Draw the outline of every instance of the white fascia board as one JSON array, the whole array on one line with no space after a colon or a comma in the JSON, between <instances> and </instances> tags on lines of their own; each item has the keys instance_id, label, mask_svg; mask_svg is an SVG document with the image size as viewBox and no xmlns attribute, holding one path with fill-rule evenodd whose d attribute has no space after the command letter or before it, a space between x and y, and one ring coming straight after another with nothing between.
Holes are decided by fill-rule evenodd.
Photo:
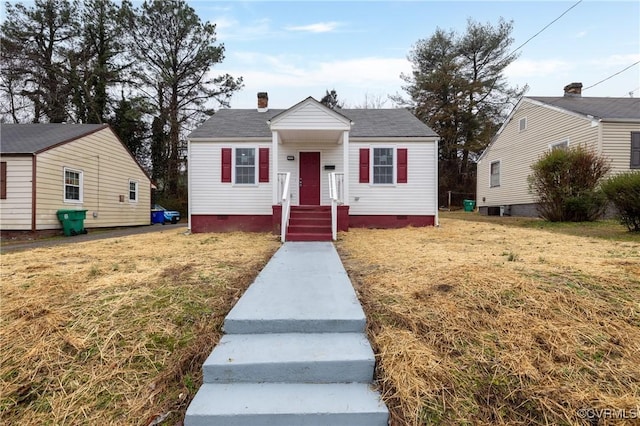
<instances>
[{"instance_id":1,"label":"white fascia board","mask_svg":"<svg viewBox=\"0 0 640 426\"><path fill-rule=\"evenodd\" d=\"M249 142L253 143L258 142L263 142L272 143L272 137L217 137L215 138L191 138L187 141L191 143L194 142L211 142L222 143Z\"/></svg>"},{"instance_id":2,"label":"white fascia board","mask_svg":"<svg viewBox=\"0 0 640 426\"><path fill-rule=\"evenodd\" d=\"M388 142L407 143L431 143L440 141L438 137L357 137L349 136L349 143L358 143L379 142L390 143Z\"/></svg>"}]
</instances>

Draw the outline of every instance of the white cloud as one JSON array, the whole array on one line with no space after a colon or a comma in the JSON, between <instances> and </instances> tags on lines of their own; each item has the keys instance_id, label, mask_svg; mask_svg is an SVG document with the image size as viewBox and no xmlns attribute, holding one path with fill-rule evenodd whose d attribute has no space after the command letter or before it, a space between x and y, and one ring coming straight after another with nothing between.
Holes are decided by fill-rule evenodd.
<instances>
[{"instance_id":1,"label":"white cloud","mask_svg":"<svg viewBox=\"0 0 640 426\"><path fill-rule=\"evenodd\" d=\"M611 55L605 58L598 59L591 62L595 65L602 65L620 67L621 69L634 63L640 60L640 52L635 54L619 54Z\"/></svg>"},{"instance_id":2,"label":"white cloud","mask_svg":"<svg viewBox=\"0 0 640 426\"><path fill-rule=\"evenodd\" d=\"M508 66L505 70L505 76L510 79L520 79L530 77L541 77L553 75L570 73L573 67L573 63L567 61L555 59L534 60L528 59L518 59Z\"/></svg>"},{"instance_id":3,"label":"white cloud","mask_svg":"<svg viewBox=\"0 0 640 426\"><path fill-rule=\"evenodd\" d=\"M327 61L308 61L302 57L294 55L282 55L276 56L253 52L235 52L233 56L234 68L218 69L216 73L227 73L244 78L245 87L242 92L234 96L233 107L238 108L251 108L255 106L255 94L260 91L269 91L273 108L287 108L309 96L313 96L317 99L323 95L325 90L335 89L338 93L339 99L352 105L363 102L365 94L394 94L401 90L402 82L400 78L401 73L411 72L411 64L405 59L377 57L368 57Z\"/></svg>"},{"instance_id":4,"label":"white cloud","mask_svg":"<svg viewBox=\"0 0 640 426\"><path fill-rule=\"evenodd\" d=\"M305 32L318 33L332 32L341 25L339 22L332 21L330 22L321 22L307 25L299 26L290 26L285 28L286 30L291 31Z\"/></svg>"},{"instance_id":5,"label":"white cloud","mask_svg":"<svg viewBox=\"0 0 640 426\"><path fill-rule=\"evenodd\" d=\"M227 16L220 16L211 21L216 24L216 31L218 40L224 42L229 40L242 41L260 40L274 35L275 31L271 27L271 21L267 18L255 20L246 25L241 25L237 19Z\"/></svg>"}]
</instances>

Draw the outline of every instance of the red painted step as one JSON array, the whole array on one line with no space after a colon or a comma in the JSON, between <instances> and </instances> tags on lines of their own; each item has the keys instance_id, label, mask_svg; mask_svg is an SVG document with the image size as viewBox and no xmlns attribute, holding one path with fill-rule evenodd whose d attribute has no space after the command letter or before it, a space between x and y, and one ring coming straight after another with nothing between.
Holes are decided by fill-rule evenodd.
<instances>
[{"instance_id":1,"label":"red painted step","mask_svg":"<svg viewBox=\"0 0 640 426\"><path fill-rule=\"evenodd\" d=\"M292 206L290 214L289 226L287 230L286 241L332 241L331 222L331 211L329 206Z\"/></svg>"}]
</instances>

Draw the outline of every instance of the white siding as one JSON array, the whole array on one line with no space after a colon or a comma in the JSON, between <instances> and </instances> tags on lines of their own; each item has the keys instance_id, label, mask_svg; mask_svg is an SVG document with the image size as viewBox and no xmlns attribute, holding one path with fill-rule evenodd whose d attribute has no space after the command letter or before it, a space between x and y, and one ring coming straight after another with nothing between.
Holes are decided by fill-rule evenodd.
<instances>
[{"instance_id":1,"label":"white siding","mask_svg":"<svg viewBox=\"0 0 640 426\"><path fill-rule=\"evenodd\" d=\"M191 214L248 215L272 215L272 181L273 154L269 143L255 143L249 142L241 143L190 142L190 198ZM234 148L236 147L270 148L270 182L253 185L239 185L221 182L221 148ZM258 155L256 151L256 161L258 161Z\"/></svg>"},{"instance_id":2,"label":"white siding","mask_svg":"<svg viewBox=\"0 0 640 426\"><path fill-rule=\"evenodd\" d=\"M510 120L493 142L478 164L477 173L477 207L535 203L534 196L530 194L527 179L531 172L531 166L551 145L569 139L569 147L581 145L589 149L597 150L599 128L593 121L530 102L525 99L519 105ZM490 166L492 162L500 159L500 187L490 187ZM527 117L527 129L520 133L519 127L520 119Z\"/></svg>"},{"instance_id":3,"label":"white siding","mask_svg":"<svg viewBox=\"0 0 640 426\"><path fill-rule=\"evenodd\" d=\"M56 214L58 209L77 209L87 210L84 226L88 228L141 225L150 224L150 181L112 131L108 128L37 154L37 194L36 215L37 229L56 229L61 227ZM64 202L64 167L83 172L83 201L79 203ZM136 180L138 184L138 202L129 202L129 180ZM119 201L122 195L124 202Z\"/></svg>"},{"instance_id":4,"label":"white siding","mask_svg":"<svg viewBox=\"0 0 640 426\"><path fill-rule=\"evenodd\" d=\"M0 161L7 163L7 179L6 186L7 190L6 199L0 200L0 222L2 230L31 230L32 204L32 156L21 157L9 156L0 157Z\"/></svg>"},{"instance_id":5,"label":"white siding","mask_svg":"<svg viewBox=\"0 0 640 426\"><path fill-rule=\"evenodd\" d=\"M640 123L617 123L605 122L601 124L603 125L602 135L602 153L611 160L611 173L614 174L630 170L631 136L631 132L640 132Z\"/></svg>"},{"instance_id":6,"label":"white siding","mask_svg":"<svg viewBox=\"0 0 640 426\"><path fill-rule=\"evenodd\" d=\"M362 141L351 141L349 149L350 182L349 187L350 198L347 202L350 206L349 215L436 215L437 211L436 198L437 185L436 178L436 142L402 142L394 141L369 143ZM407 148L408 162L408 178L407 183L391 185L375 185L371 183L359 183L359 148L387 147L392 146L399 148Z\"/></svg>"},{"instance_id":7,"label":"white siding","mask_svg":"<svg viewBox=\"0 0 640 426\"><path fill-rule=\"evenodd\" d=\"M290 111L283 113L282 117L272 120L271 130L297 129L333 129L348 130L350 126L347 119L339 116L331 111L329 111L324 107L313 102L302 102L298 107L295 107Z\"/></svg>"},{"instance_id":8,"label":"white siding","mask_svg":"<svg viewBox=\"0 0 640 426\"><path fill-rule=\"evenodd\" d=\"M303 144L283 144L278 147L278 172L291 172L291 199L292 205L299 205L299 166L300 152L320 152L321 194L320 205L330 205L328 177L329 173L334 172L343 172L343 145L330 145L319 143L305 143ZM335 170L324 170L324 165L335 165ZM287 160L287 155L293 155L296 159L293 161Z\"/></svg>"}]
</instances>

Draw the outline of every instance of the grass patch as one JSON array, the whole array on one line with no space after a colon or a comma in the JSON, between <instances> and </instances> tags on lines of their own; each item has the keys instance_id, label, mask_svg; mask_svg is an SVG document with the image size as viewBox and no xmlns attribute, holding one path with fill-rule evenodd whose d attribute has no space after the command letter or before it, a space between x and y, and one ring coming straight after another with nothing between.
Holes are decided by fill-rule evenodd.
<instances>
[{"instance_id":1,"label":"grass patch","mask_svg":"<svg viewBox=\"0 0 640 426\"><path fill-rule=\"evenodd\" d=\"M595 231L589 236L575 236L562 227L536 227L532 219L500 218L474 220L475 214L443 215L440 228L411 228L392 230L353 229L340 235L337 247L366 312L369 336L377 355L377 382L391 413L392 425L462 425L466 424L553 425L584 424L577 411L586 408L633 409L640 404L640 280L640 242L621 238L604 238ZM616 420L616 425L631 425L636 419Z\"/></svg>"},{"instance_id":2,"label":"grass patch","mask_svg":"<svg viewBox=\"0 0 640 426\"><path fill-rule=\"evenodd\" d=\"M640 233L629 232L627 228L615 220L602 220L591 222L549 222L538 218L524 217L515 217L485 216L475 212L453 211L455 212L440 212L440 217L444 219L457 219L472 222L489 223L501 226L515 227L519 227L527 229L534 229L569 235L610 240L636 242L640 242Z\"/></svg>"},{"instance_id":3,"label":"grass patch","mask_svg":"<svg viewBox=\"0 0 640 426\"><path fill-rule=\"evenodd\" d=\"M27 425L56 424L118 424L145 425L163 415L167 424L175 424L181 421L187 406L201 382L201 365L219 339L223 318L279 246L278 238L269 234L240 233L183 235L182 231L171 230L134 236L2 254L0 320L0 423Z\"/></svg>"}]
</instances>

